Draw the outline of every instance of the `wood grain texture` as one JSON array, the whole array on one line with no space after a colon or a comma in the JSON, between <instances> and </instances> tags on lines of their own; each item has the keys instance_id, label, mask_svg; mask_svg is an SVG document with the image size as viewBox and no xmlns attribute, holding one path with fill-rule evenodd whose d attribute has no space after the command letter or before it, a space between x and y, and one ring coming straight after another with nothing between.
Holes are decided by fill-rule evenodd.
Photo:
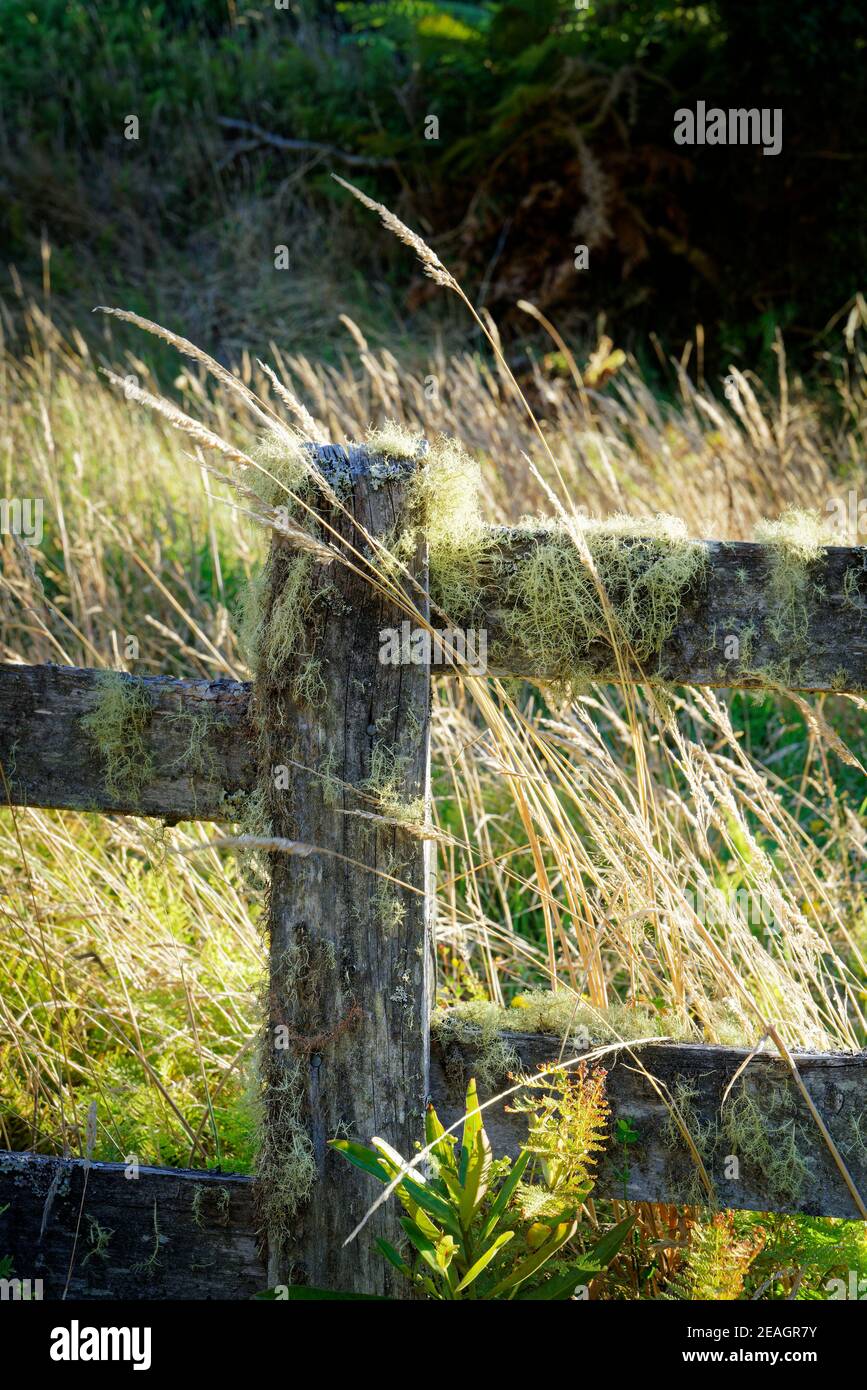
<instances>
[{"instance_id":1,"label":"wood grain texture","mask_svg":"<svg viewBox=\"0 0 867 1390\"><path fill-rule=\"evenodd\" d=\"M230 680L182 680L152 676L137 678L154 708L145 736L156 773L136 798L110 793L106 787L105 763L81 721L95 706L100 694L99 671L53 666L0 666L0 671L0 757L14 804L157 816L169 819L227 819L224 796L251 789L256 771L250 728L251 686ZM187 751L190 739L190 716L205 717L206 738L192 766ZM0 805L8 800L0 778Z\"/></svg>"},{"instance_id":2,"label":"wood grain texture","mask_svg":"<svg viewBox=\"0 0 867 1390\"><path fill-rule=\"evenodd\" d=\"M688 1104L695 1131L708 1134L702 1155L720 1207L857 1218L854 1203L781 1058L763 1051L750 1064L743 1080L736 1083L726 1104L729 1108L745 1087L762 1114L773 1150L777 1153L790 1124L806 1167L802 1188L794 1197L778 1189L766 1164L755 1159L747 1142L732 1142L721 1120L722 1095L749 1054L743 1050L697 1045L654 1043L602 1058L607 1074L607 1094L612 1113L611 1130L617 1118L630 1119L640 1141L629 1149L626 1194L632 1200L685 1203L694 1198L696 1166L679 1134L669 1136L669 1109L640 1070L638 1062L672 1094L683 1097L685 1087L694 1092ZM858 1135L867 1136L867 1053L855 1054L803 1054L796 1058L799 1071L863 1198L867 1195L867 1150ZM431 1058L431 1096L445 1124L460 1118L466 1079L473 1075L474 1049L452 1044L445 1049L434 1039ZM525 1132L523 1116L507 1113L505 1100L485 1111L485 1121L495 1153L516 1154ZM526 1074L558 1060L561 1039L526 1034L507 1034ZM615 1175L623 1168L623 1152L610 1142L599 1168L597 1195L624 1196L623 1182ZM726 1177L728 1155L738 1159L739 1177ZM577 1055L567 1048L564 1061ZM497 1090L510 1084L505 1077Z\"/></svg>"},{"instance_id":3,"label":"wood grain texture","mask_svg":"<svg viewBox=\"0 0 867 1390\"><path fill-rule=\"evenodd\" d=\"M93 1163L86 1173L83 1160L66 1160L25 1153L0 1153L0 1213L0 1252L12 1258L14 1277L43 1281L43 1298L60 1299L74 1252L68 1297L72 1299L245 1299L266 1288L265 1261L257 1249L252 1204L252 1180L244 1176L142 1167L136 1180L126 1179L123 1164Z\"/></svg>"},{"instance_id":4,"label":"wood grain texture","mask_svg":"<svg viewBox=\"0 0 867 1390\"><path fill-rule=\"evenodd\" d=\"M393 789L401 805L429 796L429 667L380 663L380 629L399 625L402 615L348 569L334 565L333 572L311 571L310 585L323 590L315 645L323 686L316 699L299 699L294 683L299 661L257 675L257 698L263 724L263 768L292 767L291 789L281 792L269 778L269 811L275 834L335 852L303 858L272 855L270 895L270 1026L267 1057L272 1141L281 1147L286 1101L281 1079L302 1074L303 1123L311 1139L318 1176L310 1202L291 1220L288 1234L269 1224L270 1280L369 1293L407 1292L398 1275L373 1246L375 1235L401 1241L395 1208L386 1207L349 1249L341 1244L374 1196L376 1183L327 1147L327 1139L340 1134L367 1141L377 1134L404 1152L421 1134L426 1093L432 970L430 843L400 825L377 822L376 815L388 815L367 782L377 770L393 776ZM403 500L401 476L370 475L368 458L360 451L335 462L350 513L371 535L385 536L399 525ZM271 557L265 622L290 580L293 554L276 543ZM411 568L422 587L426 584L426 556L420 549ZM336 512L330 521L358 543L352 521ZM289 1029L289 1046L272 1046L281 1026Z\"/></svg>"}]
</instances>

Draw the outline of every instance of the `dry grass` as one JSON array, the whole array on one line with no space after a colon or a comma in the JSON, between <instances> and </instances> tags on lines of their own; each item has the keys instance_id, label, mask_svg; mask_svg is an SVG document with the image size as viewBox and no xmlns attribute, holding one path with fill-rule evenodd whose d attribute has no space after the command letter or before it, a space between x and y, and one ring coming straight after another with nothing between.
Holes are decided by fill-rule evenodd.
<instances>
[{"instance_id":1,"label":"dry grass","mask_svg":"<svg viewBox=\"0 0 867 1390\"><path fill-rule=\"evenodd\" d=\"M655 1010L677 1035L756 1043L771 1022L784 1044L822 1049L863 1046L865 915L862 882L867 845L849 785L821 735L775 698L759 710L712 692L685 690L665 699L600 686L574 703L551 704L527 687L441 682L434 717L435 819L449 842L441 847L437 918L444 1000L485 997L502 1004L528 982L574 991L591 1009ZM88 1104L98 1100L102 1158L136 1148L144 1157L248 1160L242 1068L256 1030L254 910L222 851L163 863L147 823L21 811L0 816L6 948L0 991L1 1142L76 1149ZM0 441L5 495L45 498L46 540L35 553L4 539L0 591L0 658L195 674L246 674L236 634L240 596L263 558L267 534L232 511L232 490L206 473L201 446L106 385L82 340L67 341L34 309L0 362ZM273 354L279 380L303 402L318 440L353 438L389 418L417 433L453 432L481 461L485 516L506 521L546 504L547 488L592 513L674 511L694 534L737 539L790 504L816 508L851 485L867 419L857 338L843 392L849 423L838 426L784 371L773 397L742 377L733 401L696 384L683 365L672 367L673 398L664 405L630 361L599 389L567 354L523 383L541 419L536 431L497 358L435 356L424 371L407 371L389 351L371 352L355 325L347 324L356 351L335 366ZM245 358L237 375L258 401L223 386L207 391L202 366L181 364L174 384L186 412L249 457L264 414L286 417L286 403L267 376ZM843 700L827 700L824 715L846 736L854 729ZM717 889L728 901L712 922L689 905ZM115 368L157 393L143 361ZM181 826L165 838L181 847L212 832ZM139 639L139 661L123 659L128 635ZM292 434L304 413L290 410L284 428ZM756 902L770 921L748 920Z\"/></svg>"}]
</instances>

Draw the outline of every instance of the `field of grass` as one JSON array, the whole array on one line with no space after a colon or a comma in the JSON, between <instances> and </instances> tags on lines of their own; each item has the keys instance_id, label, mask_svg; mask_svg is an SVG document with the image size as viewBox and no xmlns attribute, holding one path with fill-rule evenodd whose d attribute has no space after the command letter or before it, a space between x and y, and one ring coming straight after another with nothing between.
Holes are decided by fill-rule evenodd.
<instances>
[{"instance_id":1,"label":"field of grass","mask_svg":"<svg viewBox=\"0 0 867 1390\"><path fill-rule=\"evenodd\" d=\"M566 991L606 1036L660 1035L757 1045L769 1019L790 1048L861 1049L867 1040L865 779L838 756L837 736L863 759L867 749L862 704L841 695L816 700L821 719L782 694L751 696L692 689L634 693L598 685L568 699L524 684L437 682L433 728L434 820L440 833L437 924L440 1002L490 1001L519 1015L534 987ZM81 1154L88 1108L97 1103L95 1157L249 1170L255 1145L254 1047L265 958L258 897L230 852L207 847L215 828L22 809L0 813L0 897L5 947L0 967L0 1147ZM647 371L602 347L576 361L563 342L529 360L522 384L541 422L545 448L490 352L451 354L436 346L412 368L366 342L363 327L345 319L346 351L334 362L276 353L271 365L306 407L319 441L353 439L388 421L432 438L442 431L461 440L481 466L481 508L486 521L550 510L550 490L562 482L573 505L594 515L676 513L694 536L749 540L757 523L792 505L826 514L827 500L864 487L867 316L858 300L833 345L824 384L808 388L788 371L778 343L779 379L769 387L739 375L730 394L703 378L700 354ZM239 630L243 594L265 555L265 533L237 517L229 491L205 470L201 445L109 384L97 371L103 361L138 389L169 392L191 416L248 451L260 430L243 403L182 358L157 382L146 358L115 347L109 326L99 344L55 327L48 306L13 300L2 308L0 443L4 494L45 499L46 535L39 550L2 537L0 658L192 675L249 676ZM819 1296L822 1276L867 1258L856 1226L744 1216L695 1223L691 1259L671 1264L667 1277L698 1281L728 1269L730 1297L779 1271L787 1249L803 1296ZM684 890L724 893L729 905L721 920L706 921L684 905ZM237 374L281 410L282 404L256 362L240 357ZM756 919L743 903L771 904L771 920Z\"/></svg>"}]
</instances>

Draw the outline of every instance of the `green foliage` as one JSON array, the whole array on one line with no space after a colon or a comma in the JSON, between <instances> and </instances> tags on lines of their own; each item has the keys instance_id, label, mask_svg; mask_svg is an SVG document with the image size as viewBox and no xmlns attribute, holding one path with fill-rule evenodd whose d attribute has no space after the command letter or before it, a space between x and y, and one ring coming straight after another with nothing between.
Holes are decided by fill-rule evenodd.
<instances>
[{"instance_id":1,"label":"green foliage","mask_svg":"<svg viewBox=\"0 0 867 1390\"><path fill-rule=\"evenodd\" d=\"M741 1298L751 1259L755 1253L755 1244L749 1240L738 1241L735 1237L734 1220L731 1213L718 1213L708 1219L696 1222L691 1229L685 1258L664 1293L664 1298L689 1301L727 1301Z\"/></svg>"},{"instance_id":2,"label":"green foliage","mask_svg":"<svg viewBox=\"0 0 867 1390\"><path fill-rule=\"evenodd\" d=\"M425 1128L431 1171L427 1177L416 1167L404 1174L394 1190L406 1213L401 1222L408 1245L403 1254L382 1238L377 1243L383 1255L417 1288L434 1300L570 1299L580 1285L587 1285L613 1261L635 1220L628 1217L582 1254L575 1250L580 1208L593 1186L592 1165L602 1140L607 1114L602 1073L580 1070L572 1076L565 1068L555 1068L543 1079L527 1080L528 1089L542 1094L521 1101L530 1116L530 1136L516 1161L494 1158L482 1119L474 1080L468 1086L461 1144L444 1129L431 1105L428 1109ZM371 1147L343 1139L331 1141L333 1149L385 1185L391 1183L404 1169L404 1159L385 1142L375 1138Z\"/></svg>"},{"instance_id":3,"label":"green foliage","mask_svg":"<svg viewBox=\"0 0 867 1390\"><path fill-rule=\"evenodd\" d=\"M701 7L662 0L596 0L582 11L570 0L488 0L477 4L424 0L321 6L306 0L279 11L251 0L138 4L109 0L97 9L81 0L5 0L0 48L0 119L7 134L0 169L4 189L0 234L7 256L38 274L38 234L43 225L55 250L56 291L90 283L88 256L147 300L154 294L153 268L180 276L199 259L203 226L227 258L243 231L249 197L284 200L287 154L266 144L230 153L237 136L216 124L226 115L267 125L279 136L311 140L382 163L358 175L391 204L399 192L436 229L453 228L456 270L492 268L486 303L509 311L521 290L547 310L618 313L633 326L691 332L697 319L722 318L723 352L770 364L774 323L820 330L832 310L848 299L865 256L864 181L852 176L856 134L867 126L867 98L859 67L863 39L858 5L849 0L818 15L810 0L714 0ZM673 111L715 94L734 107L784 108L784 154L769 159L756 148L695 151L672 144ZM306 185L321 208L337 197L324 163L310 169ZM591 247L593 276L576 277L571 258L576 241ZM141 140L125 141L122 124L130 112L141 120ZM273 274L253 293L262 314L273 297ZM427 113L438 115L439 138L425 139ZM816 205L833 209L831 220L814 216ZM792 178L792 158L810 175ZM779 226L786 226L785 254L780 255Z\"/></svg>"},{"instance_id":4,"label":"green foliage","mask_svg":"<svg viewBox=\"0 0 867 1390\"><path fill-rule=\"evenodd\" d=\"M734 1227L739 1238L759 1243L760 1248L750 1267L745 1296L764 1299L827 1300L833 1290L830 1281L836 1279L863 1289L867 1280L867 1231L863 1222L803 1216L741 1213L734 1216Z\"/></svg>"}]
</instances>

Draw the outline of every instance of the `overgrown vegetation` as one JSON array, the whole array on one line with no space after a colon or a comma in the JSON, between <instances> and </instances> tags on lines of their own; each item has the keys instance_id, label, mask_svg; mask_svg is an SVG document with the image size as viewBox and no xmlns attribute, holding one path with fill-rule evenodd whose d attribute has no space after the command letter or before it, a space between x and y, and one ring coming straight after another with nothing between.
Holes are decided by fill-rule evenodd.
<instances>
[{"instance_id":1,"label":"overgrown vegetation","mask_svg":"<svg viewBox=\"0 0 867 1390\"><path fill-rule=\"evenodd\" d=\"M758 1041L760 1009L790 1046L852 1049L864 1042L863 786L800 712L775 693L758 702L701 691L674 691L665 705L600 686L556 707L527 687L510 692L493 683L439 688L435 712L436 824L443 834L437 910L441 1001L486 1005L462 1024L490 1037L500 1006L548 1025L551 1003L534 997L535 984L555 986L560 1012L622 1033ZM209 831L179 826L156 841L142 822L99 827L87 818L22 810L0 817L11 922L0 992L4 1139L52 1150L80 1147L85 1109L97 1099L101 1156L249 1165L253 1141L243 1085L257 1018L250 985L262 956L240 880L217 850L164 862L164 849L206 845ZM235 633L239 594L263 553L261 535L243 529L183 483L183 453L161 421L143 421L104 391L81 344L63 346L45 317L33 314L29 329L38 348L23 362L8 359L7 457L24 460L26 490L60 498L65 526L30 557L4 536L0 636L7 659L110 660L125 632L143 634L140 669L245 675ZM550 486L553 456L567 486L601 514L629 506L682 511L692 532L745 534L786 495L815 510L841 479L864 433L863 365L855 351L839 390L853 421L848 439L829 427L820 406L793 381L786 408L756 387L744 418L678 370L676 403L661 406L631 360L617 370L611 391L580 400L556 376L536 375L552 396L545 451L483 362L461 359L448 397L430 410L420 376L402 380L407 403L396 410L390 363L372 353L340 379L299 358L286 371L307 393L318 437L363 437L374 401L415 436L445 428L466 438L480 462L483 513L496 521L544 501L542 485L516 462L523 447ZM657 1209L641 1215L609 1296L658 1296L708 1219L687 1211L679 1250L658 1256L670 1217ZM182 391L240 451L251 428L250 408L221 387L211 397L191 370ZM804 1237L802 1289L820 1297L828 1248ZM829 699L826 718L856 744L864 736L847 704ZM142 502L135 536L123 522L126 488ZM783 486L768 464L782 446L794 461ZM700 892L722 894L723 910L713 920L700 909ZM271 381L243 370L265 400L283 404ZM776 1222L762 1217L761 1240L771 1245ZM79 445L87 430L99 444L84 457ZM739 1245L747 1228L738 1216L731 1238ZM858 316L846 327L855 345L862 330Z\"/></svg>"},{"instance_id":2,"label":"overgrown vegetation","mask_svg":"<svg viewBox=\"0 0 867 1390\"><path fill-rule=\"evenodd\" d=\"M713 0L707 5L596 0L577 10L572 0L492 0L471 4L387 0L326 6L307 0L280 9L243 0L226 7L206 0L141 7L119 0L93 8L82 0L5 0L0 65L2 249L33 286L40 280L40 228L53 245L56 291L91 308L94 282L111 281L115 299L185 323L192 335L237 356L253 341L322 338L321 302L359 303L382 332L396 317L384 282L400 283L399 298L415 312L428 294L418 277L409 286L387 249L363 246L355 216L342 214L327 175L347 155L361 160L365 187L435 234L448 232L455 269L485 283L486 302L516 326L515 300L531 286L539 306L585 330L600 310L614 315L617 332L654 329L682 341L699 321L723 320L707 354L769 359L776 322L813 341L852 290L865 257L863 181L851 175L867 116L860 66L860 16L857 4L837 4L818 22L812 0ZM673 142L673 112L711 94L733 107L785 109L784 154L764 159L760 149L717 148L705 159ZM286 244L308 275L274 273L274 243ZM575 243L589 247L593 275L575 275ZM268 135L313 142L294 153L269 142ZM267 134L220 124L221 119L249 121ZM321 256L324 229L341 250ZM835 209L831 220L815 217L816 205ZM129 115L140 122L136 138L129 138Z\"/></svg>"}]
</instances>

